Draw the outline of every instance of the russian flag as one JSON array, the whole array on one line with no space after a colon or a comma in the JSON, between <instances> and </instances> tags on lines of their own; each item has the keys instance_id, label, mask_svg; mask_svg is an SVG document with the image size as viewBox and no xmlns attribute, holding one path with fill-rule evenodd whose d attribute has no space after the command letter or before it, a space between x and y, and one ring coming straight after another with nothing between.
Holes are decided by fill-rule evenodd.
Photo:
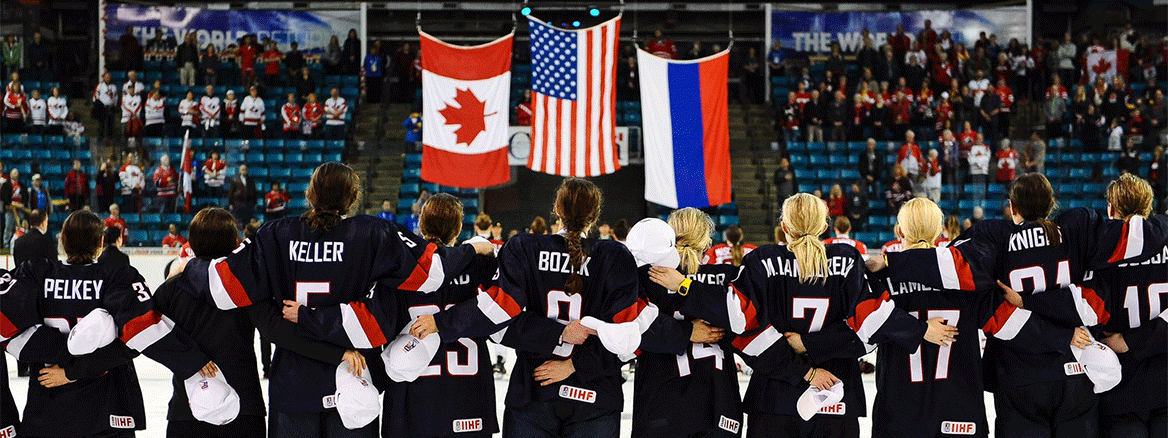
<instances>
[{"instance_id":1,"label":"russian flag","mask_svg":"<svg viewBox=\"0 0 1168 438\"><path fill-rule=\"evenodd\" d=\"M686 61L663 59L643 50L638 50L641 95L646 179L644 196L648 201L674 208L695 207L699 208L731 202L731 168L729 150L728 104L728 50L702 59Z\"/></svg>"}]
</instances>

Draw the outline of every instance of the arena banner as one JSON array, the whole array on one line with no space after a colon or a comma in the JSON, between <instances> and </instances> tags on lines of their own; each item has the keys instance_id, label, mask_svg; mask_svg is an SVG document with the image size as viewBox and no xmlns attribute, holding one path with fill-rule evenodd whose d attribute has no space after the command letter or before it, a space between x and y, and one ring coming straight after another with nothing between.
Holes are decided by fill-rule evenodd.
<instances>
[{"instance_id":1,"label":"arena banner","mask_svg":"<svg viewBox=\"0 0 1168 438\"><path fill-rule=\"evenodd\" d=\"M349 30L360 28L360 10L310 11L256 10L218 10L188 7L141 6L110 3L106 5L106 21L105 46L107 51L119 51L118 41L128 30L137 37L143 46L159 31L181 43L187 34L193 32L196 36L201 51L208 44L214 44L219 51L246 34L254 34L260 39L267 37L277 42L281 51L286 51L292 41L298 42L300 51L307 55L322 55L332 36L337 36L340 43L344 41Z\"/></svg>"},{"instance_id":2,"label":"arena banner","mask_svg":"<svg viewBox=\"0 0 1168 438\"><path fill-rule=\"evenodd\" d=\"M913 39L924 27L925 20L930 20L933 29L939 33L943 30L949 30L955 42L964 43L970 48L981 32L997 35L997 41L1004 46L1012 37L1024 42L1028 41L1027 11L1025 6L1002 7L956 10L933 10L890 12L854 12L824 13L793 11L773 11L771 15L771 38L780 40L786 55L800 54L804 56L829 53L833 42L839 42L843 53L853 53L863 46L862 31L866 29L871 33L875 48L885 43L887 38L896 33L897 25L903 25L906 33Z\"/></svg>"},{"instance_id":3,"label":"arena banner","mask_svg":"<svg viewBox=\"0 0 1168 438\"><path fill-rule=\"evenodd\" d=\"M614 141L618 156L618 164L623 167L640 162L639 157L640 147L639 143L640 137L640 127L631 126L615 126L614 131ZM530 126L508 126L508 162L510 166L527 166L529 162L529 157L532 150L532 130Z\"/></svg>"}]
</instances>

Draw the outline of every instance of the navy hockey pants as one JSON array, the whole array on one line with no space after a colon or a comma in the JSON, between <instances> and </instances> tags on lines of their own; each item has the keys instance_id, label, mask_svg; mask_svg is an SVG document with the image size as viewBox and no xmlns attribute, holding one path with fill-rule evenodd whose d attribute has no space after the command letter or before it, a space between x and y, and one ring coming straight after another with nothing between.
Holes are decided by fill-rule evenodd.
<instances>
[{"instance_id":1,"label":"navy hockey pants","mask_svg":"<svg viewBox=\"0 0 1168 438\"><path fill-rule=\"evenodd\" d=\"M504 412L503 431L503 438L609 438L619 436L620 422L620 413L611 411L599 411L581 403L565 400L554 400L549 402L532 402L520 408L506 407Z\"/></svg>"}]
</instances>

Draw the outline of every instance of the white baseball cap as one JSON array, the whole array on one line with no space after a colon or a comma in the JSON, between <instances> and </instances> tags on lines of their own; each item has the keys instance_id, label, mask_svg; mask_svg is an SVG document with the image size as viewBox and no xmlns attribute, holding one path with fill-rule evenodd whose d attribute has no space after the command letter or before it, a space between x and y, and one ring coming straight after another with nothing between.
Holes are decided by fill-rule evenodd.
<instances>
[{"instance_id":1,"label":"white baseball cap","mask_svg":"<svg viewBox=\"0 0 1168 438\"><path fill-rule=\"evenodd\" d=\"M368 368L363 367L360 378L352 374L347 363L341 363L336 369L336 388L335 403L337 411L345 427L351 430L364 427L376 419L380 413L379 392L372 382Z\"/></svg>"},{"instance_id":2,"label":"white baseball cap","mask_svg":"<svg viewBox=\"0 0 1168 438\"><path fill-rule=\"evenodd\" d=\"M404 333L397 336L381 354L387 374L394 382L411 382L418 378L430 364L440 348L441 344L440 336L435 333L420 339L408 333ZM413 325L408 323L406 327L410 327Z\"/></svg>"},{"instance_id":3,"label":"white baseball cap","mask_svg":"<svg viewBox=\"0 0 1168 438\"><path fill-rule=\"evenodd\" d=\"M839 381L827 390L820 390L813 386L809 386L807 390L801 395L797 401L797 411L801 418L806 421L811 419L821 408L837 404L842 400L844 393L843 382Z\"/></svg>"},{"instance_id":4,"label":"white baseball cap","mask_svg":"<svg viewBox=\"0 0 1168 438\"><path fill-rule=\"evenodd\" d=\"M647 330L649 325L656 320L659 310L655 305L651 304L641 310L642 314L636 320L622 323L607 323L591 316L587 316L581 319L581 324L596 331L605 349L616 355L623 361L631 360L635 356L635 352L640 345L643 333Z\"/></svg>"},{"instance_id":5,"label":"white baseball cap","mask_svg":"<svg viewBox=\"0 0 1168 438\"><path fill-rule=\"evenodd\" d=\"M77 322L69 334L67 342L68 351L75 356L88 354L113 342L117 337L118 330L112 317L104 308L96 308Z\"/></svg>"},{"instance_id":6,"label":"white baseball cap","mask_svg":"<svg viewBox=\"0 0 1168 438\"><path fill-rule=\"evenodd\" d=\"M1105 345L1097 341L1092 341L1086 348L1081 350L1076 347L1071 347L1072 354L1083 367L1088 377L1094 385L1094 392L1097 394L1105 392L1115 387L1122 380L1122 371L1120 362L1115 352Z\"/></svg>"},{"instance_id":7,"label":"white baseball cap","mask_svg":"<svg viewBox=\"0 0 1168 438\"><path fill-rule=\"evenodd\" d=\"M668 223L656 218L647 218L640 221L631 228L625 242L629 250L635 258L639 266L650 265L669 268L677 268L680 263L680 257L676 247L676 233Z\"/></svg>"},{"instance_id":8,"label":"white baseball cap","mask_svg":"<svg viewBox=\"0 0 1168 438\"><path fill-rule=\"evenodd\" d=\"M214 425L222 425L235 421L240 411L240 399L237 393L227 382L220 371L214 377L204 378L198 373L185 380L184 385L192 414L197 420Z\"/></svg>"}]
</instances>

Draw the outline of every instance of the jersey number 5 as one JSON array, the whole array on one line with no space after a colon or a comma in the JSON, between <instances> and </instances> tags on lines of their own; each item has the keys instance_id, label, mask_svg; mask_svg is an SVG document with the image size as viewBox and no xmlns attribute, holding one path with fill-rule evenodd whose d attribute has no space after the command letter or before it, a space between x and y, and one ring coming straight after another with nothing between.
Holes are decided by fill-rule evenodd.
<instances>
[{"instance_id":1,"label":"jersey number 5","mask_svg":"<svg viewBox=\"0 0 1168 438\"><path fill-rule=\"evenodd\" d=\"M295 287L295 298L298 303L304 306L309 306L309 297L314 294L329 294L330 290L330 282L296 282Z\"/></svg>"}]
</instances>

